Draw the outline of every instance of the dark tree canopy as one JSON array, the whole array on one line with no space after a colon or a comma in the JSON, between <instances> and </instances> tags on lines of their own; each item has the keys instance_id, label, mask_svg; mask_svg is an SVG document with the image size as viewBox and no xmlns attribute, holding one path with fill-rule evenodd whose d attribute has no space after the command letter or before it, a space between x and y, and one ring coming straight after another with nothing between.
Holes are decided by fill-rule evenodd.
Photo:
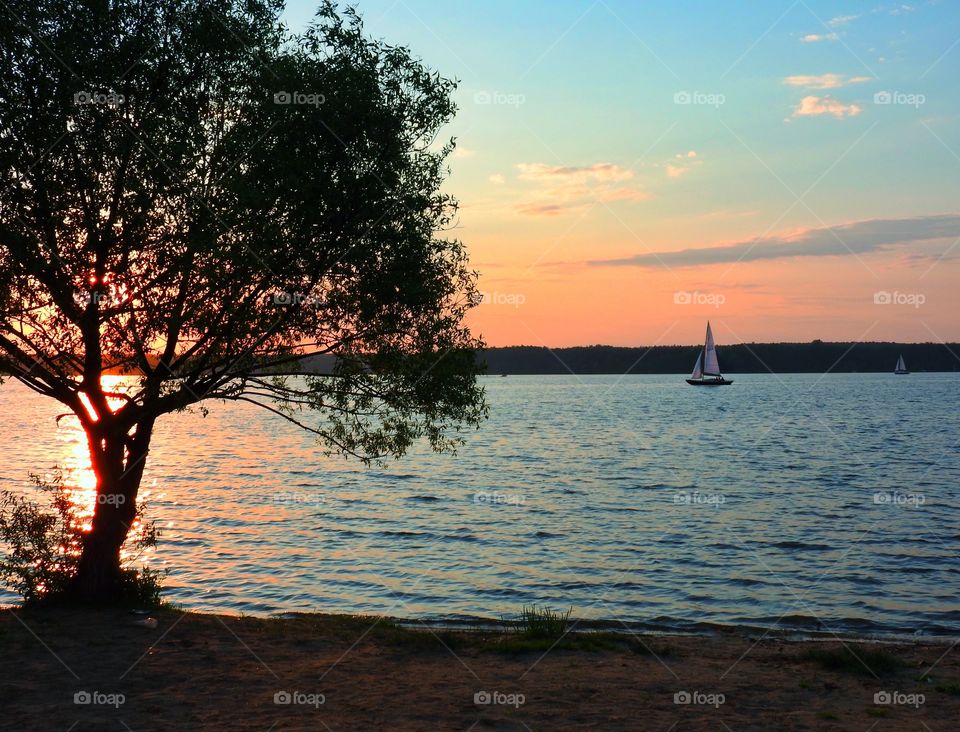
<instances>
[{"instance_id":1,"label":"dark tree canopy","mask_svg":"<svg viewBox=\"0 0 960 732\"><path fill-rule=\"evenodd\" d=\"M438 131L453 116L452 83L425 68L407 49L368 39L355 12L325 1L307 31L292 34L278 21L282 5L274 0L103 0L9 0L0 11L0 328L1 369L36 391L60 401L80 420L88 435L101 491L136 492L155 418L210 398L251 401L316 432L328 447L367 458L401 454L419 436L441 449L454 445L456 428L479 424L485 409L475 375L476 341L462 321L476 300L475 279L462 244L442 234L453 225L457 205L441 188L452 143L438 144ZM306 353L337 354L337 377L267 378L262 367L292 364ZM135 374L138 385L123 396L106 392L100 379L105 372ZM109 507L98 507L92 534L108 522Z\"/></svg>"}]
</instances>

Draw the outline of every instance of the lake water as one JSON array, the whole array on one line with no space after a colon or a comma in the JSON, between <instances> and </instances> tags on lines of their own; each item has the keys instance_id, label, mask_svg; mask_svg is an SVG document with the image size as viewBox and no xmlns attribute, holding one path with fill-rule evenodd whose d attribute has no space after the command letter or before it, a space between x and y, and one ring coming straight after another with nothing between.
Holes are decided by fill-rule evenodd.
<instances>
[{"instance_id":1,"label":"lake water","mask_svg":"<svg viewBox=\"0 0 960 732\"><path fill-rule=\"evenodd\" d=\"M189 609L262 614L286 611L338 611L449 619L464 616L501 617L534 602L572 610L575 616L617 620L640 628L695 629L698 622L854 633L960 635L960 374L741 375L730 388L689 388L680 376L534 376L485 379L492 418L454 457L417 450L385 470L324 456L310 436L254 407L211 405L211 414L172 414L159 423L144 483L150 517L162 528L161 544L148 562L169 568L167 598ZM61 465L75 481L89 489L84 446L74 420L53 421L60 409L13 382L0 387L4 440L0 447L2 487L27 488L27 475Z\"/></svg>"}]
</instances>

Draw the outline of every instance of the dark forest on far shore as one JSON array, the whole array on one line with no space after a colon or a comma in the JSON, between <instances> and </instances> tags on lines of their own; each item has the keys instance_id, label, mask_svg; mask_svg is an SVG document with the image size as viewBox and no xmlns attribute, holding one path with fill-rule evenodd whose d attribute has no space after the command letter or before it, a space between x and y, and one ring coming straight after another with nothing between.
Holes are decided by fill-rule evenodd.
<instances>
[{"instance_id":1,"label":"dark forest on far shore","mask_svg":"<svg viewBox=\"0 0 960 732\"><path fill-rule=\"evenodd\" d=\"M809 343L755 343L720 346L718 352L723 373L759 373L892 372L900 354L912 372L956 372L960 366L960 344L921 343L909 344L874 342L851 343L814 341ZM619 347L597 345L591 346L552 349L532 346L517 346L486 349L482 355L489 374L666 374L690 372L697 357L698 346Z\"/></svg>"}]
</instances>

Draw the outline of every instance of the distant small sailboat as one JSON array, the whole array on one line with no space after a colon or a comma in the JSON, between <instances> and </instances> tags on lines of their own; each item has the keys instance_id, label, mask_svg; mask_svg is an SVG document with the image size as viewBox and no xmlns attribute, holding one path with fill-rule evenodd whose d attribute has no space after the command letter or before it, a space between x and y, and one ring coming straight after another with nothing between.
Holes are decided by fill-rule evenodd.
<instances>
[{"instance_id":1,"label":"distant small sailboat","mask_svg":"<svg viewBox=\"0 0 960 732\"><path fill-rule=\"evenodd\" d=\"M721 374L711 326L708 320L704 348L699 354L691 376L686 380L688 384L693 385L715 386L732 384L734 380L727 380Z\"/></svg>"},{"instance_id":2,"label":"distant small sailboat","mask_svg":"<svg viewBox=\"0 0 960 732\"><path fill-rule=\"evenodd\" d=\"M910 374L910 372L905 365L905 362L901 353L897 362L894 372L894 374L901 375L906 375Z\"/></svg>"}]
</instances>

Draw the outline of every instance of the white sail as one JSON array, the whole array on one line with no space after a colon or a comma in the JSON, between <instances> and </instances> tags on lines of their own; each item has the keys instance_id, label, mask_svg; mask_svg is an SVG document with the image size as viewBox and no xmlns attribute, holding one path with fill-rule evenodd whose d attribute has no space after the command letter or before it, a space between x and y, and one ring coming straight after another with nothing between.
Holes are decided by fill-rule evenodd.
<instances>
[{"instance_id":1,"label":"white sail","mask_svg":"<svg viewBox=\"0 0 960 732\"><path fill-rule=\"evenodd\" d=\"M693 379L698 379L702 378L703 374L702 365L703 352L702 351L698 354L698 358L694 367L691 377Z\"/></svg>"},{"instance_id":2,"label":"white sail","mask_svg":"<svg viewBox=\"0 0 960 732\"><path fill-rule=\"evenodd\" d=\"M708 321L706 332L705 349L705 357L703 369L704 374L710 376L721 376L712 330Z\"/></svg>"},{"instance_id":3,"label":"white sail","mask_svg":"<svg viewBox=\"0 0 960 732\"><path fill-rule=\"evenodd\" d=\"M900 371L906 371L906 368L904 360L901 353L899 357L895 370Z\"/></svg>"}]
</instances>

